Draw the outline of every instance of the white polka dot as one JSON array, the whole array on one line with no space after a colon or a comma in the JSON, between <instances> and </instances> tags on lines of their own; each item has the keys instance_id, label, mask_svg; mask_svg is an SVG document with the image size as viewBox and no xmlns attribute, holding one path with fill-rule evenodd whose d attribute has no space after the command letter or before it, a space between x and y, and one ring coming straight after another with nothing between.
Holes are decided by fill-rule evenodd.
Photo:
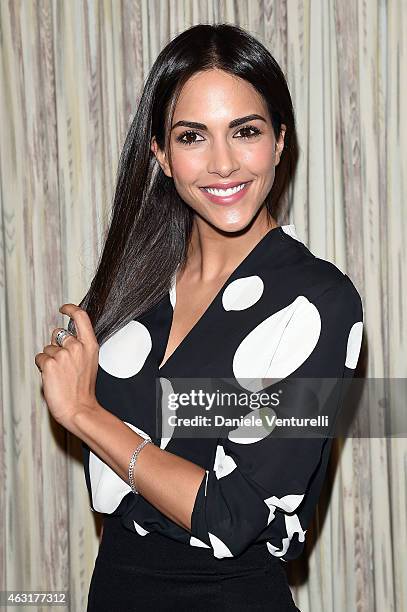
<instances>
[{"instance_id":1,"label":"white polka dot","mask_svg":"<svg viewBox=\"0 0 407 612\"><path fill-rule=\"evenodd\" d=\"M195 546L207 548L210 548L210 546L203 542L199 539L193 536L191 536L190 541L191 542L189 542L191 546Z\"/></svg>"},{"instance_id":2,"label":"white polka dot","mask_svg":"<svg viewBox=\"0 0 407 612\"><path fill-rule=\"evenodd\" d=\"M145 529L135 521L133 519L134 526L136 531L139 535L144 536L148 534L149 532L149 531Z\"/></svg>"},{"instance_id":3,"label":"white polka dot","mask_svg":"<svg viewBox=\"0 0 407 612\"><path fill-rule=\"evenodd\" d=\"M141 429L136 426L125 421L123 421L127 426L144 438L150 437L148 433L145 432Z\"/></svg>"},{"instance_id":4,"label":"white polka dot","mask_svg":"<svg viewBox=\"0 0 407 612\"><path fill-rule=\"evenodd\" d=\"M120 378L128 378L137 374L142 368L152 348L152 342L150 334L146 327L141 323L137 321L131 321L103 343L100 348L99 353L99 364L106 372L115 377Z\"/></svg>"},{"instance_id":5,"label":"white polka dot","mask_svg":"<svg viewBox=\"0 0 407 612\"><path fill-rule=\"evenodd\" d=\"M314 349L319 339L321 327L321 319L317 308L305 296L300 295L290 304L267 318L258 325L245 337L236 350L233 360L233 372L240 385L244 388L256 392L288 376L304 363Z\"/></svg>"},{"instance_id":6,"label":"white polka dot","mask_svg":"<svg viewBox=\"0 0 407 612\"><path fill-rule=\"evenodd\" d=\"M98 512L110 514L117 508L124 497L131 489L129 485L123 480L106 464L96 455L90 450L89 461L89 472L91 485L92 503L94 510Z\"/></svg>"},{"instance_id":7,"label":"white polka dot","mask_svg":"<svg viewBox=\"0 0 407 612\"><path fill-rule=\"evenodd\" d=\"M236 279L227 286L222 295L222 303L225 310L229 311L233 310L238 311L246 309L254 305L262 296L264 289L264 284L261 278L257 275L246 277Z\"/></svg>"},{"instance_id":8,"label":"white polka dot","mask_svg":"<svg viewBox=\"0 0 407 612\"><path fill-rule=\"evenodd\" d=\"M207 493L207 487L209 474L209 470L206 470L205 481L205 485L204 494L206 497Z\"/></svg>"},{"instance_id":9,"label":"white polka dot","mask_svg":"<svg viewBox=\"0 0 407 612\"><path fill-rule=\"evenodd\" d=\"M161 411L161 423L162 421L160 448L165 449L172 437L174 430L174 426L171 422L170 417L175 415L175 410L171 409L170 396L174 391L170 380L164 377L160 377L160 382L162 390Z\"/></svg>"},{"instance_id":10,"label":"white polka dot","mask_svg":"<svg viewBox=\"0 0 407 612\"><path fill-rule=\"evenodd\" d=\"M172 305L173 309L175 308L176 300L176 294L175 285L173 284L170 289L169 293L171 305Z\"/></svg>"},{"instance_id":11,"label":"white polka dot","mask_svg":"<svg viewBox=\"0 0 407 612\"><path fill-rule=\"evenodd\" d=\"M224 544L225 543L212 533L208 533L212 547L214 552L214 556L217 558L234 557L229 548Z\"/></svg>"},{"instance_id":12,"label":"white polka dot","mask_svg":"<svg viewBox=\"0 0 407 612\"><path fill-rule=\"evenodd\" d=\"M106 464L94 453L90 450L89 461L89 471L91 486L92 500L92 504L95 511L105 513L112 513L118 506L127 493L131 490L130 486L123 480Z\"/></svg>"},{"instance_id":13,"label":"white polka dot","mask_svg":"<svg viewBox=\"0 0 407 612\"><path fill-rule=\"evenodd\" d=\"M216 454L214 464L214 470L218 479L219 479L228 475L235 469L238 468L233 458L225 454L224 449L222 445L218 445L216 450Z\"/></svg>"},{"instance_id":14,"label":"white polka dot","mask_svg":"<svg viewBox=\"0 0 407 612\"><path fill-rule=\"evenodd\" d=\"M288 537L282 539L282 547L280 550L269 542L266 542L268 550L273 556L280 557L284 555L287 551L290 543L294 534L297 533L299 542L305 542L305 534L307 530L303 530L300 522L298 517L295 513L294 515L284 515L286 529Z\"/></svg>"},{"instance_id":15,"label":"white polka dot","mask_svg":"<svg viewBox=\"0 0 407 612\"><path fill-rule=\"evenodd\" d=\"M269 505L272 504L276 507L286 512L292 512L299 506L303 499L305 494L289 494L279 498L272 496L263 501Z\"/></svg>"},{"instance_id":16,"label":"white polka dot","mask_svg":"<svg viewBox=\"0 0 407 612\"><path fill-rule=\"evenodd\" d=\"M290 542L289 538L283 538L282 541L282 549L280 550L269 542L267 540L266 544L269 551L272 555L277 557L282 556L287 552Z\"/></svg>"},{"instance_id":17,"label":"white polka dot","mask_svg":"<svg viewBox=\"0 0 407 612\"><path fill-rule=\"evenodd\" d=\"M287 225L282 225L281 227L284 232L292 237L297 240L301 242L297 235L295 225L293 224L285 224Z\"/></svg>"},{"instance_id":18,"label":"white polka dot","mask_svg":"<svg viewBox=\"0 0 407 612\"><path fill-rule=\"evenodd\" d=\"M172 276L171 282L170 285L169 296L172 307L175 309L176 301L176 288L177 274L180 267L180 264L178 264Z\"/></svg>"},{"instance_id":19,"label":"white polka dot","mask_svg":"<svg viewBox=\"0 0 407 612\"><path fill-rule=\"evenodd\" d=\"M348 337L346 355L345 366L352 369L356 368L359 356L362 340L363 326L363 322L360 321L353 324Z\"/></svg>"},{"instance_id":20,"label":"white polka dot","mask_svg":"<svg viewBox=\"0 0 407 612\"><path fill-rule=\"evenodd\" d=\"M285 512L293 512L299 506L303 499L305 494L289 494L280 498L272 496L264 500L264 502L270 510L267 525L273 520L275 516L276 507Z\"/></svg>"},{"instance_id":21,"label":"white polka dot","mask_svg":"<svg viewBox=\"0 0 407 612\"><path fill-rule=\"evenodd\" d=\"M117 508L124 497L131 491L131 487L107 464L103 461L94 453L90 450L89 459L89 470L93 507L95 511L110 514ZM148 437L147 433L133 425L123 421L128 426L144 438Z\"/></svg>"},{"instance_id":22,"label":"white polka dot","mask_svg":"<svg viewBox=\"0 0 407 612\"><path fill-rule=\"evenodd\" d=\"M275 427L272 420L277 416L274 410L269 407L261 407L244 416L250 419L250 423L247 425L244 423L228 433L228 439L233 442L239 444L250 444L258 442L268 436ZM257 418L262 423L257 426ZM253 419L253 426L251 423L251 419Z\"/></svg>"}]
</instances>

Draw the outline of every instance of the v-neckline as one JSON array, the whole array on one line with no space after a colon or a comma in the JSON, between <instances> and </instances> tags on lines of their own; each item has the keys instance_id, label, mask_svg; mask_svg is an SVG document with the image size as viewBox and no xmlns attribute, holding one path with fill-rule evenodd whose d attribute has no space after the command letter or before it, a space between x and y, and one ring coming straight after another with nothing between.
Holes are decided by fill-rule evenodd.
<instances>
[{"instance_id":1,"label":"v-neckline","mask_svg":"<svg viewBox=\"0 0 407 612\"><path fill-rule=\"evenodd\" d=\"M275 230L280 237L284 231L283 228L294 228L293 223L281 226L277 226L268 230L256 244L252 248L226 279L220 288L202 314L162 365L158 367L158 371L161 373L169 363L179 352L185 345L196 330L202 324L203 320L207 317L209 312L225 289L226 285L230 283L233 277L240 272L241 269L265 242ZM176 282L177 268L174 274L172 284L168 295L174 295L174 303L171 302L172 312L170 326L163 355L164 356L166 352L172 328L173 318L176 302Z\"/></svg>"}]
</instances>

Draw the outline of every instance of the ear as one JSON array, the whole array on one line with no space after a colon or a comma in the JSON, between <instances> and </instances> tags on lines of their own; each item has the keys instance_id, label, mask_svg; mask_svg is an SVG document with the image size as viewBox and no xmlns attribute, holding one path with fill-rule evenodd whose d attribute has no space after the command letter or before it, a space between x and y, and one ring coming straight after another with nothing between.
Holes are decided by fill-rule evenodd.
<instances>
[{"instance_id":1,"label":"ear","mask_svg":"<svg viewBox=\"0 0 407 612\"><path fill-rule=\"evenodd\" d=\"M280 161L281 155L284 148L284 141L286 130L286 126L285 124L281 124L279 140L276 142L275 149L275 166L277 166Z\"/></svg>"},{"instance_id":2,"label":"ear","mask_svg":"<svg viewBox=\"0 0 407 612\"><path fill-rule=\"evenodd\" d=\"M155 156L163 171L168 177L172 177L172 175L167 159L165 152L160 149L157 143L155 136L153 136L151 140L151 144L150 146L151 150Z\"/></svg>"}]
</instances>

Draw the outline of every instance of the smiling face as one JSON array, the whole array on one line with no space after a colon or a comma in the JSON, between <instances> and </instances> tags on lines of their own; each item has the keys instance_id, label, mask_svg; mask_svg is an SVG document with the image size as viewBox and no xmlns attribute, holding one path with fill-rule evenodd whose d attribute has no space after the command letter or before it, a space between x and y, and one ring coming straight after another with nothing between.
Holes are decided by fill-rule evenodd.
<instances>
[{"instance_id":1,"label":"smiling face","mask_svg":"<svg viewBox=\"0 0 407 612\"><path fill-rule=\"evenodd\" d=\"M170 137L171 157L171 167L164 152L158 148L153 136L151 148L166 175L173 178L176 189L182 199L205 221L220 230L230 232L242 230L251 222L262 206L274 182L275 167L279 162L284 144L285 125L281 126L280 139L276 141L267 107L262 97L249 82L218 69L213 69L192 75L183 88L175 108Z\"/></svg>"}]
</instances>

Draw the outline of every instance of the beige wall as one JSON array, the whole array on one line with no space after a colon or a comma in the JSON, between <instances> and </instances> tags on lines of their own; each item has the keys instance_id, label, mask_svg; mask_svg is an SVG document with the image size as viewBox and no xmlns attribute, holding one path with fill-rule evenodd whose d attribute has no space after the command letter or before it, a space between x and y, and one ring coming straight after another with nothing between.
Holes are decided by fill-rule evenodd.
<instances>
[{"instance_id":1,"label":"beige wall","mask_svg":"<svg viewBox=\"0 0 407 612\"><path fill-rule=\"evenodd\" d=\"M57 310L65 302L78 302L86 291L96 262L110 206L119 152L146 75L159 51L169 38L192 24L225 20L246 27L266 44L287 75L297 117L301 156L295 183L290 194L291 214L279 222L294 222L299 236L317 256L331 260L354 280L364 301L365 333L360 374L371 377L406 377L407 297L405 273L407 268L406 173L401 171L406 159L407 55L407 6L404 0L320 0L238 1L76 0L1 0L0 176L0 328L1 332L0 487L0 589L71 589L72 611L84 610L98 542L93 513L89 509L78 441L52 422L40 392L40 376L33 358L49 342L52 329L67 322ZM308 533L307 554L289 567L294 599L303 612L376 612L407 611L407 445L405 439L382 438L371 439L337 439L318 512ZM385 402L378 409L377 419L385 416Z\"/></svg>"}]
</instances>

